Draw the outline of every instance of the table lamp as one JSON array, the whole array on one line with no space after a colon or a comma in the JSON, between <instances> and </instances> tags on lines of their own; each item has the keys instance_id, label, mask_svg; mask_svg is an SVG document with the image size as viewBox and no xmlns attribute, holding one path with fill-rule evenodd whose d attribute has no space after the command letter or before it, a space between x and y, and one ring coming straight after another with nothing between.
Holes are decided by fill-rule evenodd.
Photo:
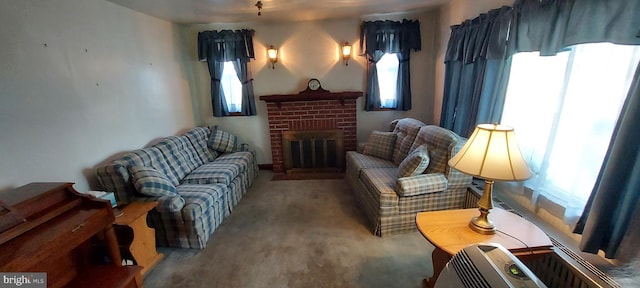
<instances>
[{"instance_id":1,"label":"table lamp","mask_svg":"<svg viewBox=\"0 0 640 288\"><path fill-rule=\"evenodd\" d=\"M485 180L485 189L478 203L480 215L470 220L469 227L474 231L481 234L495 234L495 225L488 219L489 211L493 208L492 191L494 180L509 181L517 181L529 179L532 174L518 147L513 127L497 124L479 124L466 143L458 153L448 161L449 166L462 172Z\"/></svg>"}]
</instances>

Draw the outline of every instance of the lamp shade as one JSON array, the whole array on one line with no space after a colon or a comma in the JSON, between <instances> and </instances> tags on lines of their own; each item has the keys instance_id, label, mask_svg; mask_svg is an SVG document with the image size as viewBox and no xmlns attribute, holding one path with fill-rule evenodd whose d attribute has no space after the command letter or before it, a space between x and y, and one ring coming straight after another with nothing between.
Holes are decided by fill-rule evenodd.
<instances>
[{"instance_id":1,"label":"lamp shade","mask_svg":"<svg viewBox=\"0 0 640 288\"><path fill-rule=\"evenodd\" d=\"M473 133L460 151L453 157L448 162L450 166L462 172L479 178L492 180L513 181L525 180L531 177L531 172L519 149L513 127L496 124L480 124L475 129Z\"/></svg>"}]
</instances>

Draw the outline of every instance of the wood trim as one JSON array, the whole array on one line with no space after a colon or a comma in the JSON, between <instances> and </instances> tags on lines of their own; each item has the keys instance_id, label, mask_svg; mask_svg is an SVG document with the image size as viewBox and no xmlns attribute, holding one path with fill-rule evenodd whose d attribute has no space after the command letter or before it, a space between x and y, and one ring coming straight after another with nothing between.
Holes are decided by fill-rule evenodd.
<instances>
[{"instance_id":1,"label":"wood trim","mask_svg":"<svg viewBox=\"0 0 640 288\"><path fill-rule=\"evenodd\" d=\"M327 100L340 100L343 106L345 100L356 99L359 97L363 96L363 92L331 92L327 90L318 90L316 91L306 90L300 92L296 94L284 94L266 95L260 96L260 100L267 102L275 102L279 108L282 102L304 101Z\"/></svg>"}]
</instances>

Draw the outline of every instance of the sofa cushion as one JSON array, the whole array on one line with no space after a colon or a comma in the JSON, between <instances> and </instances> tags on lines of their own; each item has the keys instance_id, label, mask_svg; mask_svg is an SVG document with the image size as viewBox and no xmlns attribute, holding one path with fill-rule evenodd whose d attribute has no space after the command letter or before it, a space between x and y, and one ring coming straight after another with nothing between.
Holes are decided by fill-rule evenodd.
<instances>
[{"instance_id":1,"label":"sofa cushion","mask_svg":"<svg viewBox=\"0 0 640 288\"><path fill-rule=\"evenodd\" d=\"M219 163L223 163L230 164L228 163L238 164L240 168L240 172L244 172L247 171L254 161L254 153L247 151L242 151L238 152L222 154L212 162Z\"/></svg>"},{"instance_id":2,"label":"sofa cushion","mask_svg":"<svg viewBox=\"0 0 640 288\"><path fill-rule=\"evenodd\" d=\"M393 132L389 132L373 131L368 138L367 143L363 151L363 154L380 158L386 160L390 160L393 152L393 148L396 140L396 136Z\"/></svg>"},{"instance_id":3,"label":"sofa cushion","mask_svg":"<svg viewBox=\"0 0 640 288\"><path fill-rule=\"evenodd\" d=\"M142 194L149 196L155 196L159 197L164 196L178 196L176 188L166 176L154 168L145 166L132 166L128 168L132 177L132 181L137 191Z\"/></svg>"},{"instance_id":4,"label":"sofa cushion","mask_svg":"<svg viewBox=\"0 0 640 288\"><path fill-rule=\"evenodd\" d=\"M443 173L434 173L430 174L422 174L410 177L406 177L398 178L396 182L396 192L401 196L412 196L426 194L443 191L447 189L447 180Z\"/></svg>"},{"instance_id":5,"label":"sofa cushion","mask_svg":"<svg viewBox=\"0 0 640 288\"><path fill-rule=\"evenodd\" d=\"M397 166L390 161L375 157L367 155L362 154L354 151L346 151L346 159L350 169L356 169L358 172L363 169L368 168L397 168Z\"/></svg>"},{"instance_id":6,"label":"sofa cushion","mask_svg":"<svg viewBox=\"0 0 640 288\"><path fill-rule=\"evenodd\" d=\"M236 151L237 147L237 136L222 130L216 125L212 130L211 134L208 141L208 147L212 149L222 153L226 153Z\"/></svg>"},{"instance_id":7,"label":"sofa cushion","mask_svg":"<svg viewBox=\"0 0 640 288\"><path fill-rule=\"evenodd\" d=\"M420 146L412 151L401 163L398 168L398 177L407 177L422 174L426 169L429 163L429 156L426 150L426 146Z\"/></svg>"},{"instance_id":8,"label":"sofa cushion","mask_svg":"<svg viewBox=\"0 0 640 288\"><path fill-rule=\"evenodd\" d=\"M446 170L448 160L454 155L451 155L454 146L460 142L464 142L464 139L448 129L433 125L429 125L421 128L414 142L414 147L421 145L427 145L428 153L429 151L430 162L425 173L445 173L445 168Z\"/></svg>"},{"instance_id":9,"label":"sofa cushion","mask_svg":"<svg viewBox=\"0 0 640 288\"><path fill-rule=\"evenodd\" d=\"M397 166L404 160L410 151L413 144L416 136L421 127L425 125L424 123L418 120L410 118L402 118L395 124L393 132L397 135L396 141L393 150L392 162Z\"/></svg>"},{"instance_id":10,"label":"sofa cushion","mask_svg":"<svg viewBox=\"0 0 640 288\"><path fill-rule=\"evenodd\" d=\"M209 149L207 145L207 140L208 142L210 132L209 128L205 127L196 127L183 134L191 143L200 159L200 161L202 164L213 161L218 156L218 152L214 150Z\"/></svg>"},{"instance_id":11,"label":"sofa cushion","mask_svg":"<svg viewBox=\"0 0 640 288\"><path fill-rule=\"evenodd\" d=\"M180 179L176 178L174 174L170 172L170 166L167 162L161 151L156 147L148 147L150 148L139 149L126 153L123 157L119 159L114 161L114 164L120 164L125 167L136 166L145 166L154 168L165 175L171 182L174 186L179 184ZM125 181L130 181L128 178L124 178Z\"/></svg>"},{"instance_id":12,"label":"sofa cushion","mask_svg":"<svg viewBox=\"0 0 640 288\"><path fill-rule=\"evenodd\" d=\"M197 168L184 178L182 183L195 184L206 184L219 183L229 185L233 180L236 177L240 174L243 166L241 163L227 163L214 161L203 165Z\"/></svg>"}]
</instances>

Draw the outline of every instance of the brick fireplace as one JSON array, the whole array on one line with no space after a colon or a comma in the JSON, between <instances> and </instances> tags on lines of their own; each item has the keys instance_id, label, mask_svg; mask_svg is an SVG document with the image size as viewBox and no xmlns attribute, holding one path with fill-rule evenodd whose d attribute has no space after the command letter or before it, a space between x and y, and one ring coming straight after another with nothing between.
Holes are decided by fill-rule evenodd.
<instances>
[{"instance_id":1,"label":"brick fireplace","mask_svg":"<svg viewBox=\"0 0 640 288\"><path fill-rule=\"evenodd\" d=\"M344 92L332 93L326 90L314 91L305 90L297 94L283 95L272 95L260 96L260 100L267 102L274 179L297 179L301 176L293 175L291 170L285 170L285 162L283 132L292 131L325 132L331 130L338 130L342 132L341 155L343 160L345 151L356 150L357 127L356 118L356 99L361 96L363 92ZM315 173L307 174L305 178L324 178L318 169L309 169ZM338 167L341 172L345 167ZM339 164L344 166L343 162Z\"/></svg>"}]
</instances>

